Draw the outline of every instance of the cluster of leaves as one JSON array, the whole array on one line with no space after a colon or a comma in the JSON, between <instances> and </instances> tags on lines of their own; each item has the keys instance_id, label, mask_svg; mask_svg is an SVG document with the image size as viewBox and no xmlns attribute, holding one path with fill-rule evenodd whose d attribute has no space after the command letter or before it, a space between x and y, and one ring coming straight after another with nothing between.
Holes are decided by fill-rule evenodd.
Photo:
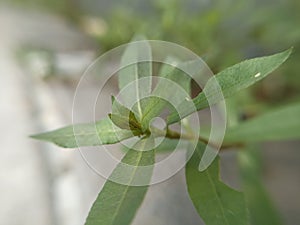
<instances>
[{"instance_id":1,"label":"cluster of leaves","mask_svg":"<svg viewBox=\"0 0 300 225\"><path fill-rule=\"evenodd\" d=\"M165 136L164 147L171 151L174 147L171 141L185 136L169 130L168 126L177 122L195 112L209 107L207 96L214 100L210 104L215 104L222 100L216 92L221 92L225 98L231 97L239 91L261 80L287 60L292 50L290 49L283 52L270 56L252 59L240 63L228 68L211 78L218 81L221 89L216 89L213 82L209 80L201 93L193 99L194 107L189 107L186 99L181 99L180 108L184 109L181 119L176 111L170 110L167 120L167 126L164 131L153 127L148 123L163 111L168 104L158 98L149 98L144 102L139 100L130 110L112 96L112 113L107 117L95 123L73 125L53 131L32 136L34 138L55 143L60 146L68 148L112 144L134 137L140 138L133 148L128 150L120 163L113 171L109 178L123 177L122 162L137 168L122 178L122 184L116 183L108 179L91 209L85 225L95 225L102 224L109 225L130 224L142 202L149 186L134 186L135 179L139 179L140 172L139 168L149 164L154 166L157 149L146 151L135 151L136 148L142 149L146 146L151 146L156 136ZM219 157L215 158L211 165L206 170L199 172L198 166L206 144L200 136L196 149L186 166L186 181L190 197L197 211L207 225L231 225L235 224L244 225L250 224L248 210L252 217L253 201L248 204L247 195L231 188L222 182L219 177ZM228 146L239 144L245 144L269 140L278 140L300 138L300 122L297 118L300 114L300 104L297 103L278 109L244 122L228 129L225 136L224 143ZM151 91L152 69L151 62L134 64L119 72L119 86L121 90L130 83L145 77L149 87L143 87L143 91ZM190 91L191 80L176 70L169 67L162 66L159 76L176 82L189 93ZM130 57L138 57L141 52L129 45L124 54L122 64L131 61ZM172 87L167 87L158 83L151 93L163 93L167 95L173 95ZM146 41L143 41L143 54L148 53L149 61L151 56L151 48ZM132 89L134 97L140 99L141 89L136 81L137 88ZM151 168L148 173L143 175L143 182L150 183L152 173ZM127 96L122 96L125 101Z\"/></svg>"}]
</instances>

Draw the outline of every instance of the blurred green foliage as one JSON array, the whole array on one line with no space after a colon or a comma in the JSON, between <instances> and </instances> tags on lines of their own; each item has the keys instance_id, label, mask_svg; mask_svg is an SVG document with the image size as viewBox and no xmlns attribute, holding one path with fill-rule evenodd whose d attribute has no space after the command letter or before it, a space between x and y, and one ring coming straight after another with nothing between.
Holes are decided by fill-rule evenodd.
<instances>
[{"instance_id":1,"label":"blurred green foliage","mask_svg":"<svg viewBox=\"0 0 300 225\"><path fill-rule=\"evenodd\" d=\"M171 0L161 1L157 0L152 2L152 13L147 13L134 7L134 4L115 8L109 16L105 18L108 28L106 34L97 37L104 51L128 42L135 33L145 34L150 39L157 39L174 42L193 50L205 60L215 73L228 66L244 59L272 53L294 46L294 53L290 60L272 77L255 86L253 90L255 101L268 102L273 104L291 98L299 97L300 84L299 73L300 66L297 62L300 58L300 2L296 0L282 1L278 0L272 1L268 0L262 1L235 1L231 0L223 1L219 0L205 1L187 1Z\"/></svg>"},{"instance_id":2,"label":"blurred green foliage","mask_svg":"<svg viewBox=\"0 0 300 225\"><path fill-rule=\"evenodd\" d=\"M77 4L77 1L71 0L2 0L2 2L3 2L10 5L27 9L33 9L41 11L49 11L63 16L67 19L71 21L75 21L79 18L82 11L80 9Z\"/></svg>"}]
</instances>

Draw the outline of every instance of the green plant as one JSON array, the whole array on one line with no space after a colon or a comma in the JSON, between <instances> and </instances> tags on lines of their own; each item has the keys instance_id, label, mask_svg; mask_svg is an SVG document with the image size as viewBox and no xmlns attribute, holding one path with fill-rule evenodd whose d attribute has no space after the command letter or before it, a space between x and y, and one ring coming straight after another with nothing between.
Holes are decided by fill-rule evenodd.
<instances>
[{"instance_id":1,"label":"green plant","mask_svg":"<svg viewBox=\"0 0 300 225\"><path fill-rule=\"evenodd\" d=\"M197 211L207 225L245 225L250 224L248 209L252 220L260 224L261 220L253 210L256 198L249 202L248 195L233 189L222 182L219 177L219 157L214 158L208 167L199 171L199 164L207 145L215 146L207 140L205 134L196 135L189 127L187 116L195 112L206 108L234 95L241 90L246 88L261 80L281 65L291 55L292 49L270 56L247 60L226 69L209 79L202 91L193 99L180 99L180 114L165 101L157 97L158 93L166 95L174 95L174 87L159 82L154 89L155 96L139 100L129 109L112 96L112 112L108 117L94 123L72 125L53 131L32 136L37 139L52 142L60 146L68 148L112 144L134 137L139 138L134 146L125 150L125 156L112 172L91 209L85 225L125 225L130 224L142 202L147 191L151 178L155 161L155 155L163 151L172 151L177 144L177 140L183 139L188 143L186 152L194 152L185 167L186 173L186 181L190 197ZM231 147L246 149L253 143L269 140L283 140L300 138L300 122L297 118L300 114L300 104L296 103L286 107L280 108L240 123L227 129L221 151ZM141 87L151 92L152 66L150 62L134 64L134 68L130 67L119 72L119 86L121 90L131 83L143 78L148 82L148 86ZM167 65L163 65L159 74L165 79L175 82L189 93L191 92L191 79L184 75L182 71L173 68ZM158 116L165 108L169 108L165 129L159 129L151 124L152 120ZM130 58L141 54L140 50L133 49L129 46L124 55L122 61L130 61ZM181 121L186 131L182 133L170 129L170 125ZM156 137L165 137L164 141L156 148L152 148ZM259 179L246 180L250 187L254 184L259 184ZM275 224L269 222L276 217L273 214L265 224ZM251 173L251 169L244 166L241 170ZM124 165L130 165L132 169L126 172ZM272 212L272 207L267 204L263 210L268 209ZM189 149L191 142L195 143L195 149ZM136 95L141 91L137 83ZM263 190L255 192L264 196ZM242 155L243 159L252 155ZM220 86L214 85L216 80ZM146 166L148 170L143 170Z\"/></svg>"}]
</instances>

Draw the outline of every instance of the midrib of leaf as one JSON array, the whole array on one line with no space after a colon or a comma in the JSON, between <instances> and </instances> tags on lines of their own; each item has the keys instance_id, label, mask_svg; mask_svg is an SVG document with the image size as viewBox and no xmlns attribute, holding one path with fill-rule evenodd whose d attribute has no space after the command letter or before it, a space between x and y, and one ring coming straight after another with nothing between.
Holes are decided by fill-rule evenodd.
<instances>
[{"instance_id":1,"label":"midrib of leaf","mask_svg":"<svg viewBox=\"0 0 300 225\"><path fill-rule=\"evenodd\" d=\"M139 116L140 119L142 116L142 110L140 101L139 97L140 98L139 86L139 82L135 82L135 87L138 99L137 100L137 104ZM135 80L137 81L139 80L138 71L138 63L137 66L135 68Z\"/></svg>"},{"instance_id":2,"label":"midrib of leaf","mask_svg":"<svg viewBox=\"0 0 300 225\"><path fill-rule=\"evenodd\" d=\"M118 224L129 225L133 219L136 212L140 206L148 188L152 173L155 154L155 150L145 151L138 151L130 149L123 158L120 164L118 164L111 174L110 179L105 184L93 205L88 217L86 221L86 225L120 225ZM151 173L146 172L142 178L146 178L145 183L141 184L143 186L136 186L135 179L140 177L138 176L138 170L145 165L150 165L149 172ZM136 143L139 150L144 149L148 142L153 142L152 137L147 139L143 139ZM122 164L127 164L134 167L127 172L123 172ZM116 183L115 178L124 178L125 175L125 183Z\"/></svg>"},{"instance_id":3,"label":"midrib of leaf","mask_svg":"<svg viewBox=\"0 0 300 225\"><path fill-rule=\"evenodd\" d=\"M124 200L126 196L126 194L128 191L130 186L128 185L127 185L125 190L124 191L120 201L120 205L119 203L116 211L114 214L112 223L113 225L116 218L116 216L120 210L122 205L122 203ZM137 170L137 166L136 166L134 170L133 171L132 175L130 179L130 182L128 183L132 183L134 177L134 173L135 174ZM142 157L143 152L140 152L139 156L137 161L140 162ZM140 164L138 163L136 163L136 165ZM144 145L145 147L145 144Z\"/></svg>"},{"instance_id":4,"label":"midrib of leaf","mask_svg":"<svg viewBox=\"0 0 300 225\"><path fill-rule=\"evenodd\" d=\"M92 133L94 132L88 133L90 132L76 133L71 134L57 135L56 137L62 138L66 137L70 137L83 136L81 137L88 136L98 134L101 132L97 131L97 133ZM109 131L109 132L104 133L108 135L110 136L114 136L115 132L113 132Z\"/></svg>"},{"instance_id":5,"label":"midrib of leaf","mask_svg":"<svg viewBox=\"0 0 300 225\"><path fill-rule=\"evenodd\" d=\"M160 103L161 101L157 96L153 101L149 101L149 107L147 107L143 114L142 121L147 117L148 117L148 115L152 112L152 108L156 106L155 105Z\"/></svg>"},{"instance_id":6,"label":"midrib of leaf","mask_svg":"<svg viewBox=\"0 0 300 225\"><path fill-rule=\"evenodd\" d=\"M129 44L125 50L124 54L121 60L122 70L119 71L119 88L125 104L128 107L136 102L134 108L131 108L136 114L138 117L137 119L141 120L143 113L143 108L140 103L141 99L149 95L151 91L152 75L152 65L151 61L152 57L151 51L151 47L145 37L137 35L133 39L134 42ZM129 87L126 85L134 85ZM134 82L134 84L131 83Z\"/></svg>"}]
</instances>

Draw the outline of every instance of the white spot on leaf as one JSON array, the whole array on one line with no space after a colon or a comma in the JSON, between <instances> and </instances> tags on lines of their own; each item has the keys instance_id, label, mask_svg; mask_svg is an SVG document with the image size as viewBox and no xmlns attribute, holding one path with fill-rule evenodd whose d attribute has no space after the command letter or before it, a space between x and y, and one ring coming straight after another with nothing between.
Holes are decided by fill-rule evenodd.
<instances>
[{"instance_id":1,"label":"white spot on leaf","mask_svg":"<svg viewBox=\"0 0 300 225\"><path fill-rule=\"evenodd\" d=\"M260 76L262 74L260 72L258 73L254 76L256 78Z\"/></svg>"}]
</instances>

